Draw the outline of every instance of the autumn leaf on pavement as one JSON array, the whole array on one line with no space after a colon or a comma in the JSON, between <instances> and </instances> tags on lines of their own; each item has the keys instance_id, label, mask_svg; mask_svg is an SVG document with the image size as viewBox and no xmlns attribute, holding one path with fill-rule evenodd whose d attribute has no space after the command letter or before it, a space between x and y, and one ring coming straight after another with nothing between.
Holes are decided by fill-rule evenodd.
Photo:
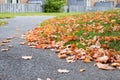
<instances>
[{"instance_id":1,"label":"autumn leaf on pavement","mask_svg":"<svg viewBox=\"0 0 120 80\"><path fill-rule=\"evenodd\" d=\"M28 46L31 48L35 48L35 46Z\"/></svg>"},{"instance_id":2,"label":"autumn leaf on pavement","mask_svg":"<svg viewBox=\"0 0 120 80\"><path fill-rule=\"evenodd\" d=\"M21 34L20 38L25 39L26 37L26 35L25 34Z\"/></svg>"},{"instance_id":3,"label":"autumn leaf on pavement","mask_svg":"<svg viewBox=\"0 0 120 80\"><path fill-rule=\"evenodd\" d=\"M60 73L69 73L70 71L66 69L58 69L57 71Z\"/></svg>"},{"instance_id":4,"label":"autumn leaf on pavement","mask_svg":"<svg viewBox=\"0 0 120 80\"><path fill-rule=\"evenodd\" d=\"M79 72L82 72L87 71L83 68L79 70L81 71Z\"/></svg>"},{"instance_id":5,"label":"autumn leaf on pavement","mask_svg":"<svg viewBox=\"0 0 120 80\"><path fill-rule=\"evenodd\" d=\"M105 55L101 57L99 57L95 60L98 62L102 62L107 63L107 62L109 59L109 57Z\"/></svg>"},{"instance_id":6,"label":"autumn leaf on pavement","mask_svg":"<svg viewBox=\"0 0 120 80\"><path fill-rule=\"evenodd\" d=\"M116 67L120 67L120 63L112 63L111 66Z\"/></svg>"},{"instance_id":7,"label":"autumn leaf on pavement","mask_svg":"<svg viewBox=\"0 0 120 80\"><path fill-rule=\"evenodd\" d=\"M58 53L58 58L63 59L67 58L67 55L66 54Z\"/></svg>"},{"instance_id":8,"label":"autumn leaf on pavement","mask_svg":"<svg viewBox=\"0 0 120 80\"><path fill-rule=\"evenodd\" d=\"M13 48L13 45L8 45L9 48Z\"/></svg>"},{"instance_id":9,"label":"autumn leaf on pavement","mask_svg":"<svg viewBox=\"0 0 120 80\"><path fill-rule=\"evenodd\" d=\"M44 79L38 78L36 79L38 80L42 80Z\"/></svg>"},{"instance_id":10,"label":"autumn leaf on pavement","mask_svg":"<svg viewBox=\"0 0 120 80\"><path fill-rule=\"evenodd\" d=\"M25 43L27 42L21 42L18 44L23 45L27 44Z\"/></svg>"},{"instance_id":11,"label":"autumn leaf on pavement","mask_svg":"<svg viewBox=\"0 0 120 80\"><path fill-rule=\"evenodd\" d=\"M30 56L22 56L22 59L26 60L30 60L34 57Z\"/></svg>"},{"instance_id":12,"label":"autumn leaf on pavement","mask_svg":"<svg viewBox=\"0 0 120 80\"><path fill-rule=\"evenodd\" d=\"M13 37L10 37L6 38L6 40L10 40L14 38Z\"/></svg>"},{"instance_id":13,"label":"autumn leaf on pavement","mask_svg":"<svg viewBox=\"0 0 120 80\"><path fill-rule=\"evenodd\" d=\"M3 40L2 43L7 43L11 42L11 40Z\"/></svg>"},{"instance_id":14,"label":"autumn leaf on pavement","mask_svg":"<svg viewBox=\"0 0 120 80\"><path fill-rule=\"evenodd\" d=\"M10 50L8 49L1 49L2 52L6 52Z\"/></svg>"},{"instance_id":15,"label":"autumn leaf on pavement","mask_svg":"<svg viewBox=\"0 0 120 80\"><path fill-rule=\"evenodd\" d=\"M52 80L49 78L45 79L48 80Z\"/></svg>"},{"instance_id":16,"label":"autumn leaf on pavement","mask_svg":"<svg viewBox=\"0 0 120 80\"><path fill-rule=\"evenodd\" d=\"M74 57L75 56L68 56L66 59L66 60L68 63L72 63L75 62Z\"/></svg>"},{"instance_id":17,"label":"autumn leaf on pavement","mask_svg":"<svg viewBox=\"0 0 120 80\"><path fill-rule=\"evenodd\" d=\"M82 61L87 63L91 62L91 58L89 57L87 57Z\"/></svg>"},{"instance_id":18,"label":"autumn leaf on pavement","mask_svg":"<svg viewBox=\"0 0 120 80\"><path fill-rule=\"evenodd\" d=\"M106 70L114 70L116 68L109 66L109 64L96 63L96 66L101 69Z\"/></svg>"},{"instance_id":19,"label":"autumn leaf on pavement","mask_svg":"<svg viewBox=\"0 0 120 80\"><path fill-rule=\"evenodd\" d=\"M5 46L7 44L3 43L0 43L0 46Z\"/></svg>"}]
</instances>

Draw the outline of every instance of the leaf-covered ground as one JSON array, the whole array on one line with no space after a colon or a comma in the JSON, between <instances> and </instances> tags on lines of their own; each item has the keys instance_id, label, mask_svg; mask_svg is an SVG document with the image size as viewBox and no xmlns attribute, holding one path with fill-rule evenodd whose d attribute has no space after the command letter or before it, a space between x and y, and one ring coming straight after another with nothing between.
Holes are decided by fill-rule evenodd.
<instances>
[{"instance_id":1,"label":"leaf-covered ground","mask_svg":"<svg viewBox=\"0 0 120 80\"><path fill-rule=\"evenodd\" d=\"M47 20L39 26L33 30L29 31L27 36L26 39L28 43L29 46L32 47L39 48L50 49L56 52L57 53L59 58L61 58L65 59L70 63L75 61L76 60L81 60L85 62L89 62L94 61L96 66L99 68L107 70L112 70L116 68L120 69L120 10L111 10L113 11L99 12L90 12L88 13L75 15L62 17L55 17L57 18Z\"/></svg>"}]
</instances>

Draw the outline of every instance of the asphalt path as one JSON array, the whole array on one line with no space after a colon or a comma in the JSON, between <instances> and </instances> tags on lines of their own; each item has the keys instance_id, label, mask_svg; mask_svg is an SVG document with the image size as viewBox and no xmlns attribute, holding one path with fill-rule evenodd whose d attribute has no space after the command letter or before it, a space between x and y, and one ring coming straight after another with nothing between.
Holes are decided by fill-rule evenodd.
<instances>
[{"instance_id":1,"label":"asphalt path","mask_svg":"<svg viewBox=\"0 0 120 80\"><path fill-rule=\"evenodd\" d=\"M0 50L3 49L7 49L9 45L13 45L13 48L10 48L10 50L6 52L4 52L0 51L0 80L120 80L120 70L117 69L113 71L109 71L98 69L98 68L94 66L93 62L89 63L84 63L80 61L77 61L73 63L67 63L66 60L62 59L58 59L57 54L53 52L48 49L47 50L41 49L28 48L30 47L26 45L20 45L20 42L24 42L25 40L20 38L20 35L27 32L27 31L35 28L39 23L44 21L45 20L54 17L52 16L26 16L19 17L21 16L14 18L10 19L6 19L8 22L8 24L4 26L0 27L0 42L6 39L6 38L15 36L15 38L11 39L12 41L8 43L4 46L0 46ZM66 69L70 71L67 73L62 73L58 72L58 69ZM30 56L34 57L30 60L25 60L21 58L23 56ZM85 69L85 71L84 72L80 72L80 69Z\"/></svg>"}]
</instances>

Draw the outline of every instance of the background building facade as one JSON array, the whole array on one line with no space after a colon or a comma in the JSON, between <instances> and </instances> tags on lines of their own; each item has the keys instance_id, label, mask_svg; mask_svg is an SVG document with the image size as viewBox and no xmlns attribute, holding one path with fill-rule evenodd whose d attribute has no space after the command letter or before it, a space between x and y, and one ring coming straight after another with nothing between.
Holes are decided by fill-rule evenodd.
<instances>
[{"instance_id":1,"label":"background building facade","mask_svg":"<svg viewBox=\"0 0 120 80\"><path fill-rule=\"evenodd\" d=\"M27 3L29 1L27 0L0 0L0 3Z\"/></svg>"}]
</instances>

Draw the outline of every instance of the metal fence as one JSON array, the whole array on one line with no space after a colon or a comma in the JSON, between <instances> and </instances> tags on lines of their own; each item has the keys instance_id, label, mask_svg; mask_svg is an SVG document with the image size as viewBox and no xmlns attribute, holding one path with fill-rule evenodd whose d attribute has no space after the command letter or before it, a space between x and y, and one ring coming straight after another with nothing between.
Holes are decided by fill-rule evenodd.
<instances>
[{"instance_id":1,"label":"metal fence","mask_svg":"<svg viewBox=\"0 0 120 80\"><path fill-rule=\"evenodd\" d=\"M12 13L27 12L43 12L44 10L41 4L0 4L0 13ZM70 6L65 6L64 9L65 12L82 12L97 11L104 11L108 10L113 9L112 7L100 6L89 7L81 5L68 5Z\"/></svg>"},{"instance_id":2,"label":"metal fence","mask_svg":"<svg viewBox=\"0 0 120 80\"><path fill-rule=\"evenodd\" d=\"M93 7L91 7L90 4L89 6L87 1L89 0L69 0L68 3L68 11L71 12L82 12L95 11L104 11L109 10L114 8L114 2L113 1L101 2L96 2L95 6Z\"/></svg>"},{"instance_id":3,"label":"metal fence","mask_svg":"<svg viewBox=\"0 0 120 80\"><path fill-rule=\"evenodd\" d=\"M83 6L75 5L71 5L67 8L70 9L67 11L72 12L91 12L100 11L104 11L113 9L114 8L107 7L97 6L91 7Z\"/></svg>"},{"instance_id":4,"label":"metal fence","mask_svg":"<svg viewBox=\"0 0 120 80\"><path fill-rule=\"evenodd\" d=\"M25 12L43 12L43 9L41 4L0 4L0 12L3 13L8 12L12 13Z\"/></svg>"}]
</instances>

